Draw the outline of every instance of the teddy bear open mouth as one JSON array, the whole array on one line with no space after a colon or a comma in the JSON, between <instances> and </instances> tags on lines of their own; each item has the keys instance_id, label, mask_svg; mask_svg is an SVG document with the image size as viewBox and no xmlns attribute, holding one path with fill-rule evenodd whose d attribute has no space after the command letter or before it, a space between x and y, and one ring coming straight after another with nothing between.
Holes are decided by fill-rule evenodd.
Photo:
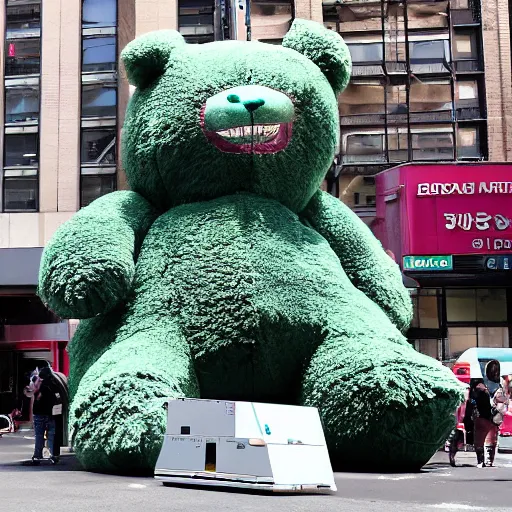
<instances>
[{"instance_id":1,"label":"teddy bear open mouth","mask_svg":"<svg viewBox=\"0 0 512 512\"><path fill-rule=\"evenodd\" d=\"M204 130L206 136L210 142L223 152L236 153L249 153L262 154L275 153L286 148L291 137L293 123L277 123L275 124L260 124L235 127L223 130L215 131L210 131Z\"/></svg>"}]
</instances>

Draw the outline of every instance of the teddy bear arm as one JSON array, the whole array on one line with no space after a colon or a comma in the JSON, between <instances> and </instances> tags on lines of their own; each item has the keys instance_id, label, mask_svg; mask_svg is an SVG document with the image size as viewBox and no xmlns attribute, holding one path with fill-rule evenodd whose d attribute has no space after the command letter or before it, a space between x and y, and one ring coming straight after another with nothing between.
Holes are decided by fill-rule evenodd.
<instances>
[{"instance_id":1,"label":"teddy bear arm","mask_svg":"<svg viewBox=\"0 0 512 512\"><path fill-rule=\"evenodd\" d=\"M384 251L381 244L374 236L368 227L345 205L338 199L324 192L319 190L311 200L301 215L320 234L327 240L339 259L346 273L354 285L377 304L387 315L400 331L405 332L409 327L412 317L412 305L407 289L403 286L401 273L398 266Z\"/></svg>"},{"instance_id":2,"label":"teddy bear arm","mask_svg":"<svg viewBox=\"0 0 512 512\"><path fill-rule=\"evenodd\" d=\"M130 288L134 274L136 258L144 237L156 216L154 209L143 197L133 191L120 191L103 196L81 210L59 228L44 250L40 268L38 294L46 305L62 318L88 318L110 311L124 299Z\"/></svg>"}]
</instances>

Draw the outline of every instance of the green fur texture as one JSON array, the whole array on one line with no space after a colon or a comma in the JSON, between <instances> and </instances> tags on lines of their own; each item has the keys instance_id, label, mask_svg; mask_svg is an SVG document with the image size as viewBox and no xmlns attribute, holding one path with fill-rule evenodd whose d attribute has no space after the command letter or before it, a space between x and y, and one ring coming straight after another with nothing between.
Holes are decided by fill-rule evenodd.
<instances>
[{"instance_id":1,"label":"green fur texture","mask_svg":"<svg viewBox=\"0 0 512 512\"><path fill-rule=\"evenodd\" d=\"M122 53L130 81L138 87L129 105L123 133L123 159L132 191L111 193L90 204L59 229L44 251L38 292L49 307L62 317L83 318L70 345L72 406L70 420L77 457L88 470L121 473L152 473L166 427L162 397L181 396L313 405L319 408L334 466L371 469L419 469L444 441L454 422L453 413L462 398L461 388L451 372L436 361L414 351L403 335L411 320L411 304L399 270L367 228L344 204L318 189L332 161L340 133L336 95L346 85L351 70L348 53L341 37L313 23L296 20L282 47L252 42L224 42L187 46L178 33L165 31L145 35L129 44ZM290 120L290 102L269 89L282 93L293 102L293 133L286 149L268 154L222 152L206 138L201 126L209 98L217 129L251 122L238 104L254 93L261 106L253 112L254 122L278 123ZM235 87L240 101L226 98Z\"/></svg>"}]
</instances>

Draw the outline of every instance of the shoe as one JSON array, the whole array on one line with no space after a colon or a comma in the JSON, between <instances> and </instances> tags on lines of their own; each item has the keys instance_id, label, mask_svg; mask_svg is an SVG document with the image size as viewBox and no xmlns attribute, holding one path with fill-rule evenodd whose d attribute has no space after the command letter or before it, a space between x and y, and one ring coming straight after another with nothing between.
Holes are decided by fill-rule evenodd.
<instances>
[{"instance_id":1,"label":"shoe","mask_svg":"<svg viewBox=\"0 0 512 512\"><path fill-rule=\"evenodd\" d=\"M486 465L490 467L495 467L494 462L495 454L496 450L496 446L495 445L493 446L487 446L485 447L487 455L487 459L488 461Z\"/></svg>"},{"instance_id":2,"label":"shoe","mask_svg":"<svg viewBox=\"0 0 512 512\"><path fill-rule=\"evenodd\" d=\"M475 451L477 458L477 466L478 468L482 468L485 467L484 450L484 448L476 448Z\"/></svg>"},{"instance_id":3,"label":"shoe","mask_svg":"<svg viewBox=\"0 0 512 512\"><path fill-rule=\"evenodd\" d=\"M59 457L57 457L51 456L53 457L49 457L51 458L49 459L52 465L58 464L59 461Z\"/></svg>"},{"instance_id":4,"label":"shoe","mask_svg":"<svg viewBox=\"0 0 512 512\"><path fill-rule=\"evenodd\" d=\"M32 457L31 462L32 465L36 466L40 465L41 459L34 457Z\"/></svg>"}]
</instances>

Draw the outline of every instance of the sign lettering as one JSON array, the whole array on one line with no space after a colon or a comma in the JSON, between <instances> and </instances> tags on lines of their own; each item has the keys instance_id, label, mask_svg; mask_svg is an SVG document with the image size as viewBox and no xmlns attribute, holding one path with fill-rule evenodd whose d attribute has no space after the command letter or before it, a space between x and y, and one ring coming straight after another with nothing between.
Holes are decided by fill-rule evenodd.
<instances>
[{"instance_id":1,"label":"sign lettering","mask_svg":"<svg viewBox=\"0 0 512 512\"><path fill-rule=\"evenodd\" d=\"M460 195L472 195L476 193L483 194L512 194L512 182L507 181L505 182L481 182L477 183L473 182L457 183L418 183L417 196L420 197L441 196Z\"/></svg>"},{"instance_id":2,"label":"sign lettering","mask_svg":"<svg viewBox=\"0 0 512 512\"><path fill-rule=\"evenodd\" d=\"M499 231L503 231L507 229L511 226L511 220L504 215L498 214L493 217L485 212L477 212L476 214L466 213L444 213L445 220L447 221L445 225L446 229L453 230L459 228L465 231L470 231L474 225L477 230L484 231L488 230L492 227Z\"/></svg>"},{"instance_id":3,"label":"sign lettering","mask_svg":"<svg viewBox=\"0 0 512 512\"><path fill-rule=\"evenodd\" d=\"M420 271L447 271L453 269L453 260L452 256L405 256L403 259L403 270Z\"/></svg>"}]
</instances>

